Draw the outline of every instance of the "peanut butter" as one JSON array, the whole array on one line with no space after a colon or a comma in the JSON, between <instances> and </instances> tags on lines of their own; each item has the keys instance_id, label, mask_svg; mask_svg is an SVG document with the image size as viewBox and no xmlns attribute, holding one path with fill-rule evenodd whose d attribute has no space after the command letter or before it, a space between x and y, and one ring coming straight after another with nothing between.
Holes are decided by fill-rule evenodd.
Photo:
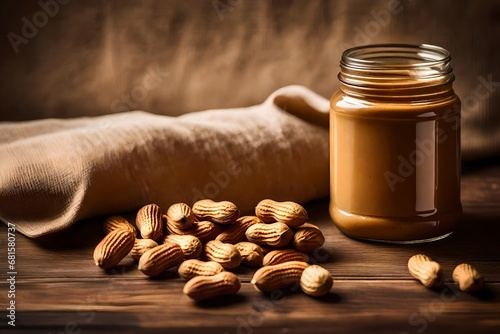
<instances>
[{"instance_id":1,"label":"peanut butter","mask_svg":"<svg viewBox=\"0 0 500 334\"><path fill-rule=\"evenodd\" d=\"M449 65L450 57L446 50L431 46L380 45L363 47L347 50L341 63L340 88L331 98L330 128L331 172L331 195L330 214L337 227L347 235L357 238L380 241L409 243L435 240L451 234L461 214L460 188L460 101L452 89L453 74Z\"/></svg>"}]
</instances>

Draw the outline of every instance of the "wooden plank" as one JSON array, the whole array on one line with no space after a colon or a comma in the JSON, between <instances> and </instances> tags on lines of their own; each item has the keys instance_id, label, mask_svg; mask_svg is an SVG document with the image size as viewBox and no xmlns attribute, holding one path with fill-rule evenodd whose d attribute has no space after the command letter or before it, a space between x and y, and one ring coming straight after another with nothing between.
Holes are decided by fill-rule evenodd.
<instances>
[{"instance_id":1,"label":"wooden plank","mask_svg":"<svg viewBox=\"0 0 500 334\"><path fill-rule=\"evenodd\" d=\"M331 294L319 299L309 297L301 293L268 296L257 292L248 283L244 283L239 296L200 303L196 303L180 293L183 283L179 280L155 281L103 279L89 282L85 280L35 282L20 282L16 299L17 311L16 329L63 330L68 323L72 323L84 332L97 329L115 330L137 328L145 328L140 332L153 332L160 328L169 328L169 332L180 332L184 329L203 328L204 333L236 333L257 331L267 333L275 332L292 333L327 333L334 328L340 332L347 332L355 326L357 332L394 333L406 332L416 333L424 327L432 332L438 332L446 328L446 332L462 333L489 332L500 329L500 283L490 283L482 294L473 295L457 291L455 285L447 284L442 290L430 290L415 282L399 280L384 281L364 280L337 280ZM8 328L3 321L0 329Z\"/></svg>"},{"instance_id":2,"label":"wooden plank","mask_svg":"<svg viewBox=\"0 0 500 334\"><path fill-rule=\"evenodd\" d=\"M490 208L465 208L464 216L456 231L449 237L438 242L413 245L396 245L361 242L346 237L335 228L328 215L328 201L318 201L308 206L312 221L321 227L326 237L326 245L312 256L313 261L321 262L330 269L336 278L370 278L387 279L396 278L400 279L409 278L406 264L409 257L417 253L424 253L439 261L447 272L452 273L453 267L462 262L471 262L492 281L500 281L500 255L500 244L497 239L500 234L500 207ZM38 278L47 277L72 278L87 277L101 278L108 277L110 274L94 266L92 259L93 248L103 236L101 229L101 221L97 220L92 222L81 222L68 229L66 236L61 242L53 241L49 244L42 244L17 234L17 269L20 276ZM118 272L126 272L129 277L144 277L135 269L136 265L130 258L122 262L123 266L117 268ZM249 279L253 271L243 268L238 271L245 279ZM0 229L0 240L6 240L6 226L2 225ZM0 257L5 258L6 247L0 249ZM1 262L0 268L6 264Z\"/></svg>"},{"instance_id":3,"label":"wooden plank","mask_svg":"<svg viewBox=\"0 0 500 334\"><path fill-rule=\"evenodd\" d=\"M332 271L334 277L339 278L409 278L406 266L407 258L416 253L425 253L439 261L447 272L451 272L456 265L462 262L471 262L492 281L500 281L500 243L498 243L498 227L500 226L496 220L479 220L474 214L463 223L453 235L444 240L435 243L418 245L385 245L360 242L347 238L332 226L322 228L328 241L324 248L312 256ZM18 251L17 260L17 269L20 277L54 277L65 278L93 277L100 278L107 277L113 274L96 268L92 261L93 246L98 242L90 243L82 248L60 249L41 248L22 236L18 236L17 247ZM142 273L136 270L136 264L130 259L125 259L117 270L120 273L125 273L130 277L143 277ZM237 271L247 280L253 271L245 268ZM5 228L1 227L0 238L5 241ZM0 258L6 258L4 254Z\"/></svg>"}]
</instances>

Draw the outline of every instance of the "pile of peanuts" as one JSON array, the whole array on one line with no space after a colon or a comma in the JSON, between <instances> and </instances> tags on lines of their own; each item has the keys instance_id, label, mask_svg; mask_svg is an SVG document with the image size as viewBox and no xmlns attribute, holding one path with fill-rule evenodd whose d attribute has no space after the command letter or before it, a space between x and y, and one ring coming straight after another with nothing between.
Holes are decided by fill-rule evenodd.
<instances>
[{"instance_id":1,"label":"pile of peanuts","mask_svg":"<svg viewBox=\"0 0 500 334\"><path fill-rule=\"evenodd\" d=\"M136 225L142 238L137 238L137 229L121 216L110 217L104 223L105 238L94 249L94 263L104 269L112 269L127 255L138 261L138 269L150 277L157 276L169 269L178 266L177 272L181 278L188 280L182 292L194 300L203 300L223 295L229 295L237 293L241 287L241 282L235 274L229 271L241 265L260 268L254 274L251 282L258 291L267 292L299 284L304 292L312 296L322 296L329 292L333 284L333 280L328 270L318 265L309 265L309 253L319 249L325 242L324 235L318 227L307 222L308 214L302 206L293 202L279 202L268 199L259 202L255 210L256 216L240 216L240 211L234 203L227 201L216 202L209 199L197 201L192 207L184 203L177 203L170 206L164 215L159 206L154 204L146 205L139 210L136 217Z\"/></svg>"}]
</instances>

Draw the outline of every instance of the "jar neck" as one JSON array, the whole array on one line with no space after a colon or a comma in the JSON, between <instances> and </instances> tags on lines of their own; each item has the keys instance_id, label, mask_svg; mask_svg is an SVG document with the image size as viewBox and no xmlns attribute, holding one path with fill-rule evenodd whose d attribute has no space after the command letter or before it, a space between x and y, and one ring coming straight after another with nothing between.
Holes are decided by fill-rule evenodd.
<instances>
[{"instance_id":1,"label":"jar neck","mask_svg":"<svg viewBox=\"0 0 500 334\"><path fill-rule=\"evenodd\" d=\"M407 45L387 44L385 45L371 45L358 47L347 50L343 53L338 77L340 82L340 90L345 94L355 98L398 101L397 100L425 101L445 98L453 94L452 85L454 77L450 62L451 58L449 52L442 48L430 45Z\"/></svg>"}]
</instances>

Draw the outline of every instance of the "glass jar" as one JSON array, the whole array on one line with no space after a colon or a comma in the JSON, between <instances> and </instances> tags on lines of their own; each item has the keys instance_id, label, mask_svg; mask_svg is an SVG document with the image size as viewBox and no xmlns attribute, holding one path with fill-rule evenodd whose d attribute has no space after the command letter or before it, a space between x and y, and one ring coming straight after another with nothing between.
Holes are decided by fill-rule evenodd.
<instances>
[{"instance_id":1,"label":"glass jar","mask_svg":"<svg viewBox=\"0 0 500 334\"><path fill-rule=\"evenodd\" d=\"M330 214L337 227L348 236L368 240L402 243L412 243L436 240L451 234L461 214L460 191L460 101L452 89L454 79L448 51L440 47L429 45L410 45L389 44L361 46L349 49L343 53L340 65L339 90L331 97L330 124L330 157L331 189Z\"/></svg>"}]
</instances>

